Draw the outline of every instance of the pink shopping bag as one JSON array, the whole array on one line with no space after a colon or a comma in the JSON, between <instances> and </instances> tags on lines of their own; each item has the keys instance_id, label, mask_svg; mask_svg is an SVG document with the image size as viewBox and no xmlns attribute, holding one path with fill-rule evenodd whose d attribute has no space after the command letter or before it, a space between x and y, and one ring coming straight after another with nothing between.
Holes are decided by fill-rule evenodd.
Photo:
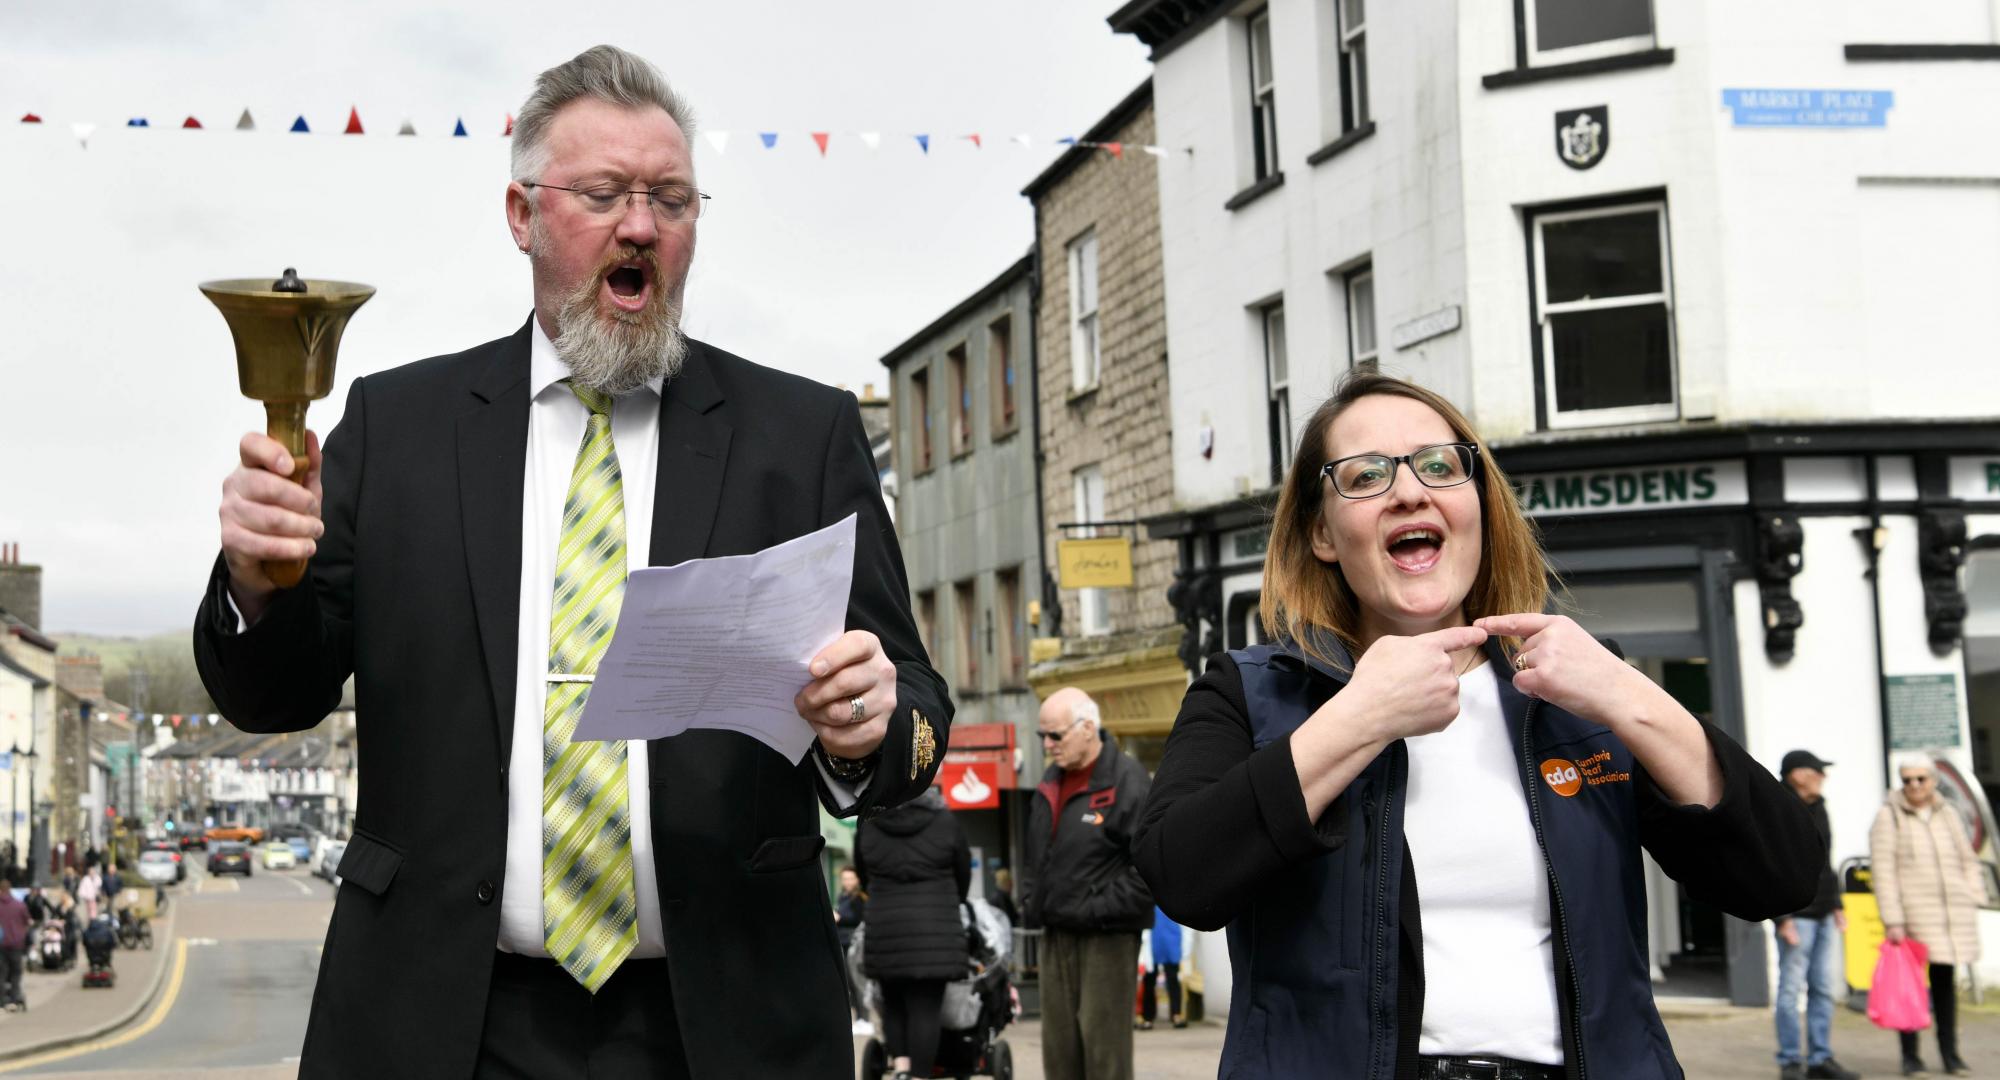
<instances>
[{"instance_id":1,"label":"pink shopping bag","mask_svg":"<svg viewBox=\"0 0 2000 1080\"><path fill-rule=\"evenodd\" d=\"M1921 943L1907 938L1901 942L1883 941L1868 996L1868 1018L1879 1027L1900 1032L1914 1032L1929 1027L1931 1020L1929 998L1925 983L1928 949Z\"/></svg>"}]
</instances>

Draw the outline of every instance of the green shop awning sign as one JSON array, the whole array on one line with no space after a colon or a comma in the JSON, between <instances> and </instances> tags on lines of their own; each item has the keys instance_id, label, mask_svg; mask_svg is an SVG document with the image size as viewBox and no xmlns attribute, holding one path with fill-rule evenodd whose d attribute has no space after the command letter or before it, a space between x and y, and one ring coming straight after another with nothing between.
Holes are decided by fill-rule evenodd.
<instances>
[{"instance_id":1,"label":"green shop awning sign","mask_svg":"<svg viewBox=\"0 0 2000 1080\"><path fill-rule=\"evenodd\" d=\"M1522 507L1528 516L1552 516L1691 509L1748 504L1748 489L1743 462L1730 460L1649 465L1640 467L1522 475L1511 478Z\"/></svg>"}]
</instances>

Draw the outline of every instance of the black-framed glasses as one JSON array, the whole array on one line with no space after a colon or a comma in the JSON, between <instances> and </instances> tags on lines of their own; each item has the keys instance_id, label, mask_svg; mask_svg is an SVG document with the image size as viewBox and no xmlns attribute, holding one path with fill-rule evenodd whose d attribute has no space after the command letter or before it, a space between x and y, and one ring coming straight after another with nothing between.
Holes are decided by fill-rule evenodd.
<instances>
[{"instance_id":1,"label":"black-framed glasses","mask_svg":"<svg viewBox=\"0 0 2000 1080\"><path fill-rule=\"evenodd\" d=\"M1336 493L1346 499L1365 499L1380 496L1392 488L1397 465L1407 465L1414 477L1427 488L1447 488L1466 483L1474 474L1478 451L1472 443L1446 443L1421 448L1405 455L1395 456L1376 454L1355 455L1329 462L1321 468L1320 474L1330 480Z\"/></svg>"},{"instance_id":2,"label":"black-framed glasses","mask_svg":"<svg viewBox=\"0 0 2000 1080\"><path fill-rule=\"evenodd\" d=\"M644 195L655 217L665 222L676 223L695 220L704 213L711 196L686 185L666 184L644 189L628 189L614 183L600 183L582 187L555 185L526 181L520 181L525 189L543 188L570 192L589 213L604 215L624 213L632 196Z\"/></svg>"},{"instance_id":3,"label":"black-framed glasses","mask_svg":"<svg viewBox=\"0 0 2000 1080\"><path fill-rule=\"evenodd\" d=\"M1072 720L1070 724L1059 731L1038 730L1039 739L1044 743L1059 742L1064 738L1082 722L1080 718Z\"/></svg>"},{"instance_id":4,"label":"black-framed glasses","mask_svg":"<svg viewBox=\"0 0 2000 1080\"><path fill-rule=\"evenodd\" d=\"M1918 786L1932 782L1932 777L1925 775L1915 775L1913 776L1904 776L1900 777L1903 786Z\"/></svg>"}]
</instances>

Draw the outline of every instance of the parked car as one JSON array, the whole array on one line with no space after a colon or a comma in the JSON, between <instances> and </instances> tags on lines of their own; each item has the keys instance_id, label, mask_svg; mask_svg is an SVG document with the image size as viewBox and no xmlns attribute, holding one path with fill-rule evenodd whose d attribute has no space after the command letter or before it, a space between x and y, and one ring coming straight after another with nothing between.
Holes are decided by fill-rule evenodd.
<instances>
[{"instance_id":1,"label":"parked car","mask_svg":"<svg viewBox=\"0 0 2000 1080\"><path fill-rule=\"evenodd\" d=\"M266 869L290 869L296 867L297 859L288 843L284 841L271 841L262 845L260 849L262 862Z\"/></svg>"},{"instance_id":2,"label":"parked car","mask_svg":"<svg viewBox=\"0 0 2000 1080\"><path fill-rule=\"evenodd\" d=\"M176 870L175 882L185 880L186 869L182 854L173 841L166 840L148 841L144 846L142 856L147 853L161 853L169 855Z\"/></svg>"},{"instance_id":3,"label":"parked car","mask_svg":"<svg viewBox=\"0 0 2000 1080\"><path fill-rule=\"evenodd\" d=\"M185 872L180 860L180 853L149 849L140 854L138 862L139 876L145 881L158 885L174 884L181 879Z\"/></svg>"},{"instance_id":4,"label":"parked car","mask_svg":"<svg viewBox=\"0 0 2000 1080\"><path fill-rule=\"evenodd\" d=\"M208 829L206 835L211 842L216 841L242 842L248 844L261 843L265 837L265 832L262 828L234 825L226 825Z\"/></svg>"},{"instance_id":5,"label":"parked car","mask_svg":"<svg viewBox=\"0 0 2000 1080\"><path fill-rule=\"evenodd\" d=\"M224 873L240 873L247 877L253 873L247 845L237 842L222 841L210 844L207 866L208 871L212 876Z\"/></svg>"},{"instance_id":6,"label":"parked car","mask_svg":"<svg viewBox=\"0 0 2000 1080\"><path fill-rule=\"evenodd\" d=\"M314 867L314 873L338 887L340 883L338 867L347 845L346 841L336 840L326 845Z\"/></svg>"}]
</instances>

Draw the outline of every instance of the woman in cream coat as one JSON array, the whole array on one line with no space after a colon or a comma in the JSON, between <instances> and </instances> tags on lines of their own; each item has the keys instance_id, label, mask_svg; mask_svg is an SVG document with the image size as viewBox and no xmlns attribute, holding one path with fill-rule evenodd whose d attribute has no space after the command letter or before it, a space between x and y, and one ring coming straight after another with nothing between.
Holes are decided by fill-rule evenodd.
<instances>
[{"instance_id":1,"label":"woman in cream coat","mask_svg":"<svg viewBox=\"0 0 2000 1080\"><path fill-rule=\"evenodd\" d=\"M1985 894L1980 869L1957 811L1938 797L1938 777L1928 758L1913 756L1898 761L1901 787L1890 791L1870 831L1872 882L1889 941L1916 940L1928 948L1931 996L1943 1068L1952 1075L1971 1075L1957 1051L1955 1019L1955 967L1978 960L1977 910ZM1915 1033L1900 1033L1904 1076L1924 1073Z\"/></svg>"}]
</instances>

